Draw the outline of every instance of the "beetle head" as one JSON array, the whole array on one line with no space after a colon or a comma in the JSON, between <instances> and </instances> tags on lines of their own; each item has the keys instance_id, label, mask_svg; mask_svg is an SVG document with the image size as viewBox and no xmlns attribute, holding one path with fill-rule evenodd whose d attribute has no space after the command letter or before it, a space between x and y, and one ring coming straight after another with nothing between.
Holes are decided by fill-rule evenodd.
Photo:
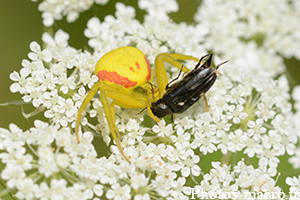
<instances>
[{"instance_id":1,"label":"beetle head","mask_svg":"<svg viewBox=\"0 0 300 200\"><path fill-rule=\"evenodd\" d=\"M161 118L167 115L169 115L173 114L173 112L168 105L165 102L164 103L162 99L157 100L159 101L153 102L151 104L151 109L154 115L158 117L159 118Z\"/></svg>"}]
</instances>

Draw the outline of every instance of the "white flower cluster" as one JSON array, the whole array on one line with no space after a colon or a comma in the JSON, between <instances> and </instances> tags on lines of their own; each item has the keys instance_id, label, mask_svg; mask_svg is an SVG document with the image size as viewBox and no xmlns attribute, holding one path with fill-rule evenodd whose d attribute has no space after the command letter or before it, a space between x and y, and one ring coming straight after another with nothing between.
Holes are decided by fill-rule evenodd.
<instances>
[{"instance_id":1,"label":"white flower cluster","mask_svg":"<svg viewBox=\"0 0 300 200\"><path fill-rule=\"evenodd\" d=\"M227 1L210 2L204 0L195 17L197 24L173 23L166 14L179 10L176 1L138 0L138 6L147 12L143 24L135 19L135 8L117 2L115 16L109 15L101 22L96 16L90 19L84 32L94 52L80 51L68 45L69 35L59 29L53 39L46 32L43 36L43 42L48 45L43 51L38 43L32 42L30 46L29 60L23 60L20 72L14 72L9 76L14 82L10 89L23 95L23 100L44 111L44 115L49 119L50 125L36 120L34 128L24 132L14 125L10 125L10 130L0 129L0 158L6 166L0 177L7 182L7 193L15 189L18 199L99 199L102 195L109 199L153 199L157 198L178 199L188 199L193 187L213 192L236 192L241 195L244 191L255 192L281 192L274 179L280 161L277 156L297 154L289 160L296 168L300 166L300 157L296 145L300 136L299 113L299 92L295 92L294 98L297 112L292 112L287 78L283 75L274 80L285 68L281 55L299 57L296 43L289 44L289 37L298 38L300 30L292 31L282 24L293 17L299 17L295 12L300 6L296 2L294 8L286 1L276 1L282 12L280 17L271 0L245 2ZM161 52L180 53L201 57L211 50L225 59L229 59L229 63L220 67L220 75L214 85L207 94L209 111L205 113L205 103L201 100L183 114L176 115L174 124L166 124L165 119L154 125L149 126L145 117L136 110L116 107L116 124L120 132L124 134L121 141L125 155L131 160L132 164L126 163L116 146L111 145L111 155L107 158L97 158L97 153L92 144L93 136L101 132L104 140L108 146L110 141L109 131L102 106L98 98L94 98L86 110L93 117L97 117L97 126L90 124L86 118L82 118L83 137L80 144L76 143L75 137L71 134L77 112L89 88L99 79L93 74L95 64L100 57L109 51L122 46L135 46L144 52L153 66L155 57ZM257 170L243 161L237 161L231 173L230 167L213 162L213 168L207 173L203 170L205 158L212 157L217 150L223 154L222 163L227 162L232 154L244 155L250 159L255 157L259 159ZM179 70L166 64L169 79L177 77ZM298 178L287 178L286 182L296 191ZM195 62L185 62L186 66L191 69L195 66ZM220 57L214 56L216 65L221 62ZM59 1L52 1L57 5L65 5ZM71 11L62 6L65 12ZM265 5L267 11L261 12Z\"/></svg>"},{"instance_id":2,"label":"white flower cluster","mask_svg":"<svg viewBox=\"0 0 300 200\"><path fill-rule=\"evenodd\" d=\"M300 137L299 133L300 127L299 120L300 122L300 87L299 85L293 88L292 97L295 102L294 105L295 110L296 110L294 118L292 119L295 123L296 129L297 129L298 137ZM286 180L286 183L290 186L292 186L289 188L289 192L291 195L291 199L295 199L299 198L300 188L300 176L296 177L295 175L293 178L288 177ZM288 161L292 164L294 169L299 169L300 167L300 148L298 145L294 155L290 157Z\"/></svg>"},{"instance_id":3,"label":"white flower cluster","mask_svg":"<svg viewBox=\"0 0 300 200\"><path fill-rule=\"evenodd\" d=\"M283 193L279 186L276 186L276 182L274 180L267 172L260 168L256 169L251 165L246 165L243 161L239 161L236 166L234 166L232 170L228 165L219 166L222 164L219 162L212 162L212 168L209 173L204 175L200 185L197 185L190 191L195 193L199 199L280 199Z\"/></svg>"},{"instance_id":4,"label":"white flower cluster","mask_svg":"<svg viewBox=\"0 0 300 200\"><path fill-rule=\"evenodd\" d=\"M292 186L289 189L290 199L299 199L300 187L300 175L297 177L294 176L293 178L287 177L286 179L286 183L290 186Z\"/></svg>"},{"instance_id":5,"label":"white flower cluster","mask_svg":"<svg viewBox=\"0 0 300 200\"><path fill-rule=\"evenodd\" d=\"M242 57L246 58L247 64L240 70L243 70L250 65L255 70L265 70L273 77L282 72L282 67L283 59L280 55L289 58L293 56L300 60L299 46L300 34L300 27L297 25L300 19L300 5L298 1L286 1L280 0L272 1L268 0L256 1L249 1L245 0L237 1L226 1L220 0L214 1L204 0L195 15L195 20L200 23L208 27L210 33L204 43L206 47L216 53L224 54L224 57L230 60Z\"/></svg>"},{"instance_id":6,"label":"white flower cluster","mask_svg":"<svg viewBox=\"0 0 300 200\"><path fill-rule=\"evenodd\" d=\"M56 19L57 20L61 20L66 15L66 19L69 23L73 22L79 18L80 13L85 11L91 8L94 3L101 4L99 5L104 5L110 0L61 0L63 1L55 0L44 0L39 4L38 9L42 14L43 22L44 26L52 26ZM36 0L32 0L33 2L38 1Z\"/></svg>"},{"instance_id":7,"label":"white flower cluster","mask_svg":"<svg viewBox=\"0 0 300 200\"><path fill-rule=\"evenodd\" d=\"M160 157L159 147L152 145L145 147L141 144L138 148L147 148L132 166L125 160L116 161L115 156L97 158L97 153L91 143L93 137L91 133L85 132L84 137L78 145L69 128L61 128L36 120L33 128L24 132L15 125L10 123L9 130L0 128L0 151L1 149L0 158L5 167L1 172L1 178L7 182L6 192L17 189L16 198L22 199L97 199L105 193L106 198L111 199L131 199L131 196L135 196L134 199L150 199L151 196L171 196L182 199L186 198L183 194L185 179L181 178L176 179L175 166L165 163ZM144 157L146 152L153 152L156 154L149 155L148 159Z\"/></svg>"},{"instance_id":8,"label":"white flower cluster","mask_svg":"<svg viewBox=\"0 0 300 200\"><path fill-rule=\"evenodd\" d=\"M204 55L206 51L202 45L196 45L203 41L205 33L207 35L207 29L203 26L199 25L195 26L188 25L185 23L178 24L170 22L170 19L164 16L160 17L156 15L146 15L143 24L135 19L135 9L129 6L126 6L122 3L117 3L115 17L111 15L106 16L102 23L96 16L90 19L87 24L87 28L84 32L85 36L90 39L88 43L94 50L102 55L107 52L118 47L134 45L144 52L148 57L150 64L153 64L155 58L159 53L175 51L177 53L183 53L197 56ZM150 7L160 8L161 1L155 1L150 4L151 1L141 0L141 5L148 3ZM196 30L198 34L194 34Z\"/></svg>"},{"instance_id":9,"label":"white flower cluster","mask_svg":"<svg viewBox=\"0 0 300 200\"><path fill-rule=\"evenodd\" d=\"M16 82L11 85L10 90L24 95L22 99L26 102L32 102L33 106L45 111L44 116L52 120L52 121L65 127L75 121L76 114L81 102L85 96L85 90L83 86L78 84L88 85L91 87L97 80L97 76L90 76L93 70L97 59L88 52L82 52L68 46L69 35L59 29L52 39L48 33L44 33L43 40L48 46L46 50L42 50L37 42L33 42L29 45L32 52L27 55L31 60L31 61L23 59L22 64L23 68L19 72L13 72L9 77ZM73 70L71 75L68 74L68 70ZM76 81L76 76L81 77Z\"/></svg>"}]
</instances>

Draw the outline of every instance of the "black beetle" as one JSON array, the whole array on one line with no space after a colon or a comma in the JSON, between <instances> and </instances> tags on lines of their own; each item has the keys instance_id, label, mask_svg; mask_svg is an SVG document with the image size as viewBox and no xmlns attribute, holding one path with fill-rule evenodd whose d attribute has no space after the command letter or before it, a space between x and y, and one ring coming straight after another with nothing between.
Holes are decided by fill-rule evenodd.
<instances>
[{"instance_id":1,"label":"black beetle","mask_svg":"<svg viewBox=\"0 0 300 200\"><path fill-rule=\"evenodd\" d=\"M197 64L194 69L185 74L179 81L176 81L180 76L181 70L178 77L173 80L166 86L166 90L162 98L159 99L155 102L151 102L151 109L154 115L161 118L167 115L172 115L176 113L182 113L190 107L195 103L203 96L205 100L207 109L208 111L208 106L205 94L212 86L216 80L217 76L217 69L228 61L223 62L218 65L214 69L211 65L213 53L206 55L202 57ZM205 57L209 57L202 65L201 62ZM177 82L173 83L175 81Z\"/></svg>"}]
</instances>

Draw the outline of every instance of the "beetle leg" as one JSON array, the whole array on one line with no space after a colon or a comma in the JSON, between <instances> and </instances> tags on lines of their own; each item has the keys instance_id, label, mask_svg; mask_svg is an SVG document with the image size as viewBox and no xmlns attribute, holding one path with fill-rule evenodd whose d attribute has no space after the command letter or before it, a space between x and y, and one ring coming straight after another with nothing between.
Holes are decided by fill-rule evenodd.
<instances>
[{"instance_id":1,"label":"beetle leg","mask_svg":"<svg viewBox=\"0 0 300 200\"><path fill-rule=\"evenodd\" d=\"M174 119L174 115L171 115L170 121L173 125Z\"/></svg>"},{"instance_id":2,"label":"beetle leg","mask_svg":"<svg viewBox=\"0 0 300 200\"><path fill-rule=\"evenodd\" d=\"M208 102L205 94L204 93L203 97L206 104L206 112L208 112L209 111Z\"/></svg>"},{"instance_id":3,"label":"beetle leg","mask_svg":"<svg viewBox=\"0 0 300 200\"><path fill-rule=\"evenodd\" d=\"M180 76L182 72L183 66L182 64L182 66L179 73L177 77L170 81L166 86L165 90L167 90L169 87L169 85L178 79L179 79Z\"/></svg>"},{"instance_id":4,"label":"beetle leg","mask_svg":"<svg viewBox=\"0 0 300 200\"><path fill-rule=\"evenodd\" d=\"M200 66L203 59L210 55L211 54L207 54L203 56L202 56L199 61L195 67L196 70L199 66Z\"/></svg>"}]
</instances>

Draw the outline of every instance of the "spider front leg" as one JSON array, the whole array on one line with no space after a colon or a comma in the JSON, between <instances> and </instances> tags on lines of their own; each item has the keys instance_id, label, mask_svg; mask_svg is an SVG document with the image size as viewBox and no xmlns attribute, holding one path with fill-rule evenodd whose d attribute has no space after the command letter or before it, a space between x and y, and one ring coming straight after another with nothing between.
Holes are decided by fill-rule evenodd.
<instances>
[{"instance_id":1,"label":"spider front leg","mask_svg":"<svg viewBox=\"0 0 300 200\"><path fill-rule=\"evenodd\" d=\"M166 70L164 63L164 61L168 62L169 63L177 68L181 70L185 73L189 72L190 70L187 68L181 63L177 60L193 60L198 62L199 60L198 58L191 56L179 54L166 53L162 53L157 56L155 60L155 73L156 75L157 83L161 97L164 94L166 86L168 85L168 80Z\"/></svg>"},{"instance_id":2,"label":"spider front leg","mask_svg":"<svg viewBox=\"0 0 300 200\"><path fill-rule=\"evenodd\" d=\"M136 95L132 96L129 94L123 93L117 89L110 86L102 82L97 82L92 88L84 100L79 110L76 123L76 130L75 128L77 142L80 142L79 138L78 133L80 122L81 115L87 105L99 89L100 91L100 100L103 106L109 128L113 138L122 156L130 163L129 159L125 155L122 149L120 142L121 137L115 123L115 111L114 106L117 105L126 108L142 108L147 106L147 96L143 95ZM107 98L111 98L115 100L110 105Z\"/></svg>"},{"instance_id":3,"label":"spider front leg","mask_svg":"<svg viewBox=\"0 0 300 200\"><path fill-rule=\"evenodd\" d=\"M93 85L87 96L85 98L78 111L78 114L76 122L75 131L76 136L76 140L79 144L80 141L78 133L79 129L80 121L82 112L83 112L90 101L97 92L99 89L101 84L102 83L98 82L97 83Z\"/></svg>"}]
</instances>

